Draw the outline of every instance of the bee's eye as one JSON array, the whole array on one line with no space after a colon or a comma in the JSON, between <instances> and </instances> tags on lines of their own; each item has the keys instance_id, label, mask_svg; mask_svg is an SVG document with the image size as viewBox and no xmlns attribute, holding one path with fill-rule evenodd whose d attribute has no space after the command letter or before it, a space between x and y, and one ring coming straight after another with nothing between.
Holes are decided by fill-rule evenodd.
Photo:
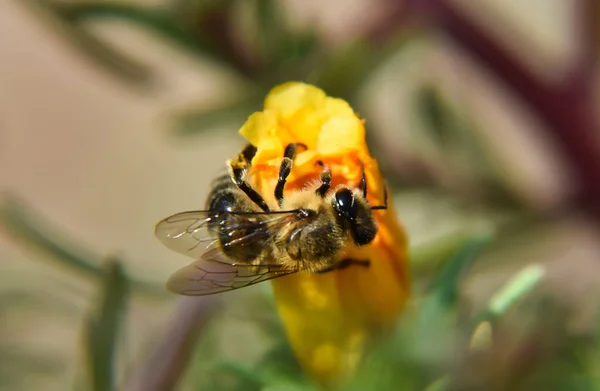
<instances>
[{"instance_id":1,"label":"bee's eye","mask_svg":"<svg viewBox=\"0 0 600 391\"><path fill-rule=\"evenodd\" d=\"M352 192L348 189L341 189L336 192L333 202L336 210L340 215L349 220L353 220L356 214L356 204Z\"/></svg>"}]
</instances>

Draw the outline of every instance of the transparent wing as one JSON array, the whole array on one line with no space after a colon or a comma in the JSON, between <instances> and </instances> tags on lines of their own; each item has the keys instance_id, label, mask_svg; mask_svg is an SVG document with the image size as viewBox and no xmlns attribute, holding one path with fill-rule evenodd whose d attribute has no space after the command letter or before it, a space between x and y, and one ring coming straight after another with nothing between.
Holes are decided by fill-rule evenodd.
<instances>
[{"instance_id":1,"label":"transparent wing","mask_svg":"<svg viewBox=\"0 0 600 391\"><path fill-rule=\"evenodd\" d=\"M213 221L218 221L221 215L217 212L205 211L192 211L179 213L166 218L158 223L155 228L155 235L166 247L181 254L189 256L197 259L206 251L206 247L216 240L214 234L209 234L208 225Z\"/></svg>"},{"instance_id":2,"label":"transparent wing","mask_svg":"<svg viewBox=\"0 0 600 391\"><path fill-rule=\"evenodd\" d=\"M258 261L244 263L243 260L232 260L223 253L214 230L217 226L219 231L236 238L227 244L244 246L245 242L255 244L262 241L266 243L275 232L296 219L295 212L252 213L203 211L182 212L167 218L157 224L155 234L165 246L179 253L195 258L195 262L185 266L173 274L167 283L167 288L173 292L188 295L206 295L240 288L296 272L276 264L265 264Z\"/></svg>"},{"instance_id":3,"label":"transparent wing","mask_svg":"<svg viewBox=\"0 0 600 391\"><path fill-rule=\"evenodd\" d=\"M267 241L272 234L296 219L295 211L283 212L248 212L208 211L189 211L173 215L159 222L155 228L155 235L166 247L181 254L197 259L201 257L205 252L215 245L217 240L216 233L211 231L210 227L217 228L221 231L237 238L231 241L228 245L242 245L246 242ZM244 232L243 236L236 235L240 232Z\"/></svg>"},{"instance_id":4,"label":"transparent wing","mask_svg":"<svg viewBox=\"0 0 600 391\"><path fill-rule=\"evenodd\" d=\"M285 269L279 265L266 265L232 264L220 250L216 248L204 254L199 260L185 266L174 273L167 282L167 289L175 293L192 296L206 295L228 291L245 287L271 279L294 273L298 270Z\"/></svg>"}]
</instances>

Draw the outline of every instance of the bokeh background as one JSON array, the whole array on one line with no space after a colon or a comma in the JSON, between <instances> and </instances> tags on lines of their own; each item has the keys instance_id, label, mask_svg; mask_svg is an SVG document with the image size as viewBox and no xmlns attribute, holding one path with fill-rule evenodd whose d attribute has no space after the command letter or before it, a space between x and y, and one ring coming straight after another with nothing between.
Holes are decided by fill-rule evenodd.
<instances>
[{"instance_id":1,"label":"bokeh background","mask_svg":"<svg viewBox=\"0 0 600 391\"><path fill-rule=\"evenodd\" d=\"M438 389L592 390L600 388L600 357L597 350L600 244L600 134L598 126L598 57L600 5L594 0L428 0L352 0L327 2L291 0L151 0L76 1L2 0L0 8L0 390L96 390L315 389L297 367L283 337L268 283L213 298L188 300L167 293L162 286L170 274L188 260L164 248L152 234L155 222L173 213L202 208L210 181L245 143L236 133L247 116L259 109L269 88L289 80L307 81L349 101L366 121L371 151L380 160L402 222L409 234L416 309L385 349L375 349L372 359L344 389Z\"/></svg>"}]
</instances>

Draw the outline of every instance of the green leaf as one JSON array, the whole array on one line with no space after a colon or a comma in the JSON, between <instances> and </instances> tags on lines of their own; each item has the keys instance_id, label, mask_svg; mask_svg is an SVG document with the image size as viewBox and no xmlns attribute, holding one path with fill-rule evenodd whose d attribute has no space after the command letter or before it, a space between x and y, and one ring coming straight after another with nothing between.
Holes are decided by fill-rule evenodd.
<instances>
[{"instance_id":1,"label":"green leaf","mask_svg":"<svg viewBox=\"0 0 600 391\"><path fill-rule=\"evenodd\" d=\"M215 108L199 108L195 110L182 111L174 116L174 127L173 131L175 136L183 137L199 135L203 132L214 128L225 123L242 123L253 113L261 109L264 94L258 92L249 96L245 96L239 99Z\"/></svg>"},{"instance_id":2,"label":"green leaf","mask_svg":"<svg viewBox=\"0 0 600 391\"><path fill-rule=\"evenodd\" d=\"M419 89L416 94L415 99L416 109L425 122L426 126L434 140L442 146L449 146L458 136L455 132L455 119L451 109L442 98L440 92L433 86L428 85Z\"/></svg>"},{"instance_id":3,"label":"green leaf","mask_svg":"<svg viewBox=\"0 0 600 391\"><path fill-rule=\"evenodd\" d=\"M448 376L443 376L429 385L424 391L444 391L448 389L449 389L450 384L450 380Z\"/></svg>"},{"instance_id":4,"label":"green leaf","mask_svg":"<svg viewBox=\"0 0 600 391\"><path fill-rule=\"evenodd\" d=\"M371 352L361 363L356 373L350 381L340 388L344 391L357 391L368 390L391 391L399 390L416 391L421 389L420 385L424 376L423 369L416 361L409 357L406 350L401 350L405 345L394 340L394 343L387 343L386 346L379 346Z\"/></svg>"},{"instance_id":5,"label":"green leaf","mask_svg":"<svg viewBox=\"0 0 600 391\"><path fill-rule=\"evenodd\" d=\"M281 385L286 384L286 385L293 384L298 389L311 389L312 385L305 376L288 342L282 334L280 339L260 361L256 368L260 371L263 382L271 386L277 384Z\"/></svg>"},{"instance_id":6,"label":"green leaf","mask_svg":"<svg viewBox=\"0 0 600 391\"><path fill-rule=\"evenodd\" d=\"M496 320L517 302L524 297L535 288L542 279L545 274L545 270L543 266L538 264L531 264L521 270L514 276L499 290L494 294L484 312L476 317L477 322L487 320L492 322Z\"/></svg>"},{"instance_id":7,"label":"green leaf","mask_svg":"<svg viewBox=\"0 0 600 391\"><path fill-rule=\"evenodd\" d=\"M199 55L208 56L227 62L231 61L231 58L222 47L209 36L198 31L192 35L167 13L152 9L148 7L142 7L124 3L110 2L87 2L62 5L58 9L63 18L73 23L79 24L88 21L109 20L113 19L126 21L155 33L184 49Z\"/></svg>"},{"instance_id":8,"label":"green leaf","mask_svg":"<svg viewBox=\"0 0 600 391\"><path fill-rule=\"evenodd\" d=\"M329 95L349 100L351 100L354 94L367 75L370 71L371 60L374 55L372 45L363 40L359 40L350 43L342 47L329 56L308 76L307 81L322 88Z\"/></svg>"},{"instance_id":9,"label":"green leaf","mask_svg":"<svg viewBox=\"0 0 600 391\"><path fill-rule=\"evenodd\" d=\"M454 305L457 299L458 284L462 275L492 238L492 234L483 232L467 238L450 259L444 262L441 271L437 273L429 292L406 309L400 319L392 335L376 344L369 352L361 364L355 378L344 390L376 389L381 390L442 390L448 387L449 378L443 376L461 348L459 344L461 334L458 314Z\"/></svg>"},{"instance_id":10,"label":"green leaf","mask_svg":"<svg viewBox=\"0 0 600 391\"><path fill-rule=\"evenodd\" d=\"M7 197L0 202L0 227L14 240L21 243L27 248L38 252L44 255L46 259L54 261L56 265L66 268L88 278L99 278L103 276L102 263L102 257L87 250L62 235L57 234L58 230L39 216L31 212L16 199ZM134 281L134 287L139 291L156 296L166 294L164 288L145 281Z\"/></svg>"},{"instance_id":11,"label":"green leaf","mask_svg":"<svg viewBox=\"0 0 600 391\"><path fill-rule=\"evenodd\" d=\"M66 363L56 359L56 357L41 353L36 349L27 348L4 342L9 338L4 338L3 344L0 347L0 389L7 390L27 389L27 385L31 386L31 380L38 377L52 376L65 370Z\"/></svg>"},{"instance_id":12,"label":"green leaf","mask_svg":"<svg viewBox=\"0 0 600 391\"><path fill-rule=\"evenodd\" d=\"M464 244L472 235L472 233L458 230L455 232L451 232L441 237L426 241L417 245L413 245L410 249L411 274L424 277L430 276L432 272L439 269L452 254L460 249Z\"/></svg>"},{"instance_id":13,"label":"green leaf","mask_svg":"<svg viewBox=\"0 0 600 391\"><path fill-rule=\"evenodd\" d=\"M220 361L215 364L215 368L221 375L226 374L234 377L237 383L243 385L242 390L262 390L269 389L276 390L280 389L299 390L314 390L313 386L303 374L291 350L287 341L283 340L278 343L257 363L251 367L239 363L226 360Z\"/></svg>"},{"instance_id":14,"label":"green leaf","mask_svg":"<svg viewBox=\"0 0 600 391\"><path fill-rule=\"evenodd\" d=\"M485 190L486 199L498 208L506 208L510 210L523 210L522 201L514 195L504 178L503 167L498 166L497 162L490 158L489 145L478 126L471 119L465 109L451 103L435 85L425 85L417 91L414 97L415 110L424 123L424 128L432 141L442 152L449 159L471 175Z\"/></svg>"},{"instance_id":15,"label":"green leaf","mask_svg":"<svg viewBox=\"0 0 600 391\"><path fill-rule=\"evenodd\" d=\"M481 233L467 239L465 243L449 260L445 262L440 272L435 277L431 286L431 295L444 304L450 306L456 302L458 295L458 288L461 277L465 271L475 260L484 248L488 246L494 236L490 233Z\"/></svg>"},{"instance_id":16,"label":"green leaf","mask_svg":"<svg viewBox=\"0 0 600 391\"><path fill-rule=\"evenodd\" d=\"M287 34L281 45L279 56L280 60L279 65L281 67L287 67L291 65L295 62L301 62L303 74L307 73L305 68L308 66L312 67L310 61L321 47L321 41L315 30L310 29L302 31ZM295 71L292 75L299 72Z\"/></svg>"},{"instance_id":17,"label":"green leaf","mask_svg":"<svg viewBox=\"0 0 600 391\"><path fill-rule=\"evenodd\" d=\"M245 65L239 63L237 55L231 45L226 44L215 38L222 38L220 31L211 31L212 26L209 20L206 26L197 26L187 27L167 12L157 9L119 2L95 2L67 3L37 0L27 0L30 5L43 9L48 15L61 22L63 32L79 49L105 67L115 75L127 81L148 85L153 76L149 67L143 65L99 39L86 29L85 23L90 21L111 20L121 20L152 32L192 54L209 59L221 65L243 73ZM201 22L203 17L211 15L195 15ZM206 13L210 10L202 10Z\"/></svg>"},{"instance_id":18,"label":"green leaf","mask_svg":"<svg viewBox=\"0 0 600 391\"><path fill-rule=\"evenodd\" d=\"M282 44L288 33L282 20L282 14L278 7L278 2L274 0L256 0L256 13L258 37L259 44L263 51L266 65L277 61L278 57L281 52Z\"/></svg>"},{"instance_id":19,"label":"green leaf","mask_svg":"<svg viewBox=\"0 0 600 391\"><path fill-rule=\"evenodd\" d=\"M102 258L72 243L66 244L66 240L56 238L56 235L50 233L56 231L37 216L35 217L30 213L17 201L13 199L7 199L0 203L0 224L12 238L42 253L62 265L70 269L87 276L98 277L102 275L101 262Z\"/></svg>"},{"instance_id":20,"label":"green leaf","mask_svg":"<svg viewBox=\"0 0 600 391\"><path fill-rule=\"evenodd\" d=\"M322 53L323 57L307 78L307 82L314 84L326 91L328 95L342 98L348 100L352 104L356 94L372 74L376 74L376 69L386 63L386 61L403 49L408 43L418 36L419 32L412 29L404 29L392 39L388 40L385 45L377 46L365 39L359 39L344 45L332 53Z\"/></svg>"},{"instance_id":21,"label":"green leaf","mask_svg":"<svg viewBox=\"0 0 600 391\"><path fill-rule=\"evenodd\" d=\"M315 387L303 384L299 384L291 382L275 382L277 383L269 384L260 391L317 391L321 389Z\"/></svg>"},{"instance_id":22,"label":"green leaf","mask_svg":"<svg viewBox=\"0 0 600 391\"><path fill-rule=\"evenodd\" d=\"M25 0L24 2L35 10L41 11L48 21L66 38L83 53L98 64L102 66L112 74L125 82L130 83L138 87L146 87L150 86L153 76L152 72L149 67L134 59L129 57L115 49L103 41L81 26L68 19L59 5L51 1L33 0Z\"/></svg>"},{"instance_id":23,"label":"green leaf","mask_svg":"<svg viewBox=\"0 0 600 391\"><path fill-rule=\"evenodd\" d=\"M96 313L92 314L87 323L86 337L88 358L92 381L92 390L97 391L112 391L116 389L115 385L116 345L126 306L129 290L129 282L118 260L110 260L107 265L102 285L100 306Z\"/></svg>"},{"instance_id":24,"label":"green leaf","mask_svg":"<svg viewBox=\"0 0 600 391\"><path fill-rule=\"evenodd\" d=\"M260 390L264 386L264 382L260 372L236 362L226 360L215 363L215 368L219 373L233 376L239 383L244 385L244 390Z\"/></svg>"}]
</instances>

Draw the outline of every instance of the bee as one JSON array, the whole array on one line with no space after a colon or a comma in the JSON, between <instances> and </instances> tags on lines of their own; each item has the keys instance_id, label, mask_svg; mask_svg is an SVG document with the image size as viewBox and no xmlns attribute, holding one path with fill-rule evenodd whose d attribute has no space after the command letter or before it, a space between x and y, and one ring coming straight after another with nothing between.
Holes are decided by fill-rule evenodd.
<instances>
[{"instance_id":1,"label":"bee","mask_svg":"<svg viewBox=\"0 0 600 391\"><path fill-rule=\"evenodd\" d=\"M289 144L285 149L274 194L278 207L273 211L261 195L251 187L246 177L257 149L249 144L237 157L227 162L228 172L215 180L206 201L205 210L184 212L167 217L156 225L155 235L167 247L196 260L175 272L166 283L171 292L187 295L207 295L242 288L264 281L302 271L322 273L356 264L368 266L369 260L346 259L341 256L347 245L366 246L374 240L378 229L372 211L387 209L387 191L384 192L384 205L371 206L367 200L367 183L363 166L360 184L356 188L340 185L331 190L332 171L321 162L320 180L284 197L285 186L298 148L306 148L302 143Z\"/></svg>"}]
</instances>

